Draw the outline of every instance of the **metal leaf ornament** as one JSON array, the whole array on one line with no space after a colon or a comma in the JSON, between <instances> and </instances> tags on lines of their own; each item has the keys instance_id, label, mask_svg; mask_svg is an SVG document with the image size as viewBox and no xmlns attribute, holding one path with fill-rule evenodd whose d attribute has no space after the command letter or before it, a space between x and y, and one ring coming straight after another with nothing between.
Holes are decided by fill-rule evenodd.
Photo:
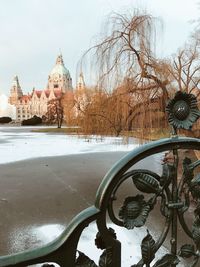
<instances>
[{"instance_id":1,"label":"metal leaf ornament","mask_svg":"<svg viewBox=\"0 0 200 267\"><path fill-rule=\"evenodd\" d=\"M173 164L164 163L163 166L163 171L160 181L160 185L163 186L165 185L165 187L169 185L173 176L174 176L175 170L175 168Z\"/></svg>"},{"instance_id":2,"label":"metal leaf ornament","mask_svg":"<svg viewBox=\"0 0 200 267\"><path fill-rule=\"evenodd\" d=\"M150 209L150 205L145 201L144 200L144 196L142 195L138 195L134 197L127 197L124 202L124 203L119 212L119 218L123 220L124 227L125 227L128 229L132 229L135 227L140 227L144 225L148 216Z\"/></svg>"},{"instance_id":3,"label":"metal leaf ornament","mask_svg":"<svg viewBox=\"0 0 200 267\"><path fill-rule=\"evenodd\" d=\"M99 262L99 267L106 267L111 265L112 263L112 248L108 248L107 250L106 248L100 257Z\"/></svg>"},{"instance_id":4,"label":"metal leaf ornament","mask_svg":"<svg viewBox=\"0 0 200 267\"><path fill-rule=\"evenodd\" d=\"M142 192L147 193L158 193L160 190L159 186L159 182L152 176L147 174L141 173L137 174L132 176L132 178L134 183L136 187L136 188Z\"/></svg>"},{"instance_id":5,"label":"metal leaf ornament","mask_svg":"<svg viewBox=\"0 0 200 267\"><path fill-rule=\"evenodd\" d=\"M92 260L87 256L83 253L79 251L78 250L79 255L77 259L76 258L76 262L75 266L78 267L98 267L93 260Z\"/></svg>"},{"instance_id":6,"label":"metal leaf ornament","mask_svg":"<svg viewBox=\"0 0 200 267\"><path fill-rule=\"evenodd\" d=\"M197 174L189 183L189 187L192 195L194 199L200 199L200 174Z\"/></svg>"},{"instance_id":7,"label":"metal leaf ornament","mask_svg":"<svg viewBox=\"0 0 200 267\"><path fill-rule=\"evenodd\" d=\"M144 263L148 265L148 263L149 265L154 258L155 256L155 241L149 233L147 229L147 235L142 241L141 247L142 253L142 258Z\"/></svg>"},{"instance_id":8,"label":"metal leaf ornament","mask_svg":"<svg viewBox=\"0 0 200 267\"><path fill-rule=\"evenodd\" d=\"M182 246L179 253L179 256L185 258L189 258L195 255L195 250L194 245L188 244L186 244Z\"/></svg>"},{"instance_id":9,"label":"metal leaf ornament","mask_svg":"<svg viewBox=\"0 0 200 267\"><path fill-rule=\"evenodd\" d=\"M190 167L192 162L190 158L186 157L185 157L182 164L183 165L184 181L189 185L191 181L194 177L194 175L193 168Z\"/></svg>"},{"instance_id":10,"label":"metal leaf ornament","mask_svg":"<svg viewBox=\"0 0 200 267\"><path fill-rule=\"evenodd\" d=\"M200 113L198 109L197 102L195 95L184 92L178 91L173 99L170 100L167 105L166 110L168 114L168 118L169 124L173 126L176 129L180 129L180 128L188 130L190 130L194 124L200 116Z\"/></svg>"},{"instance_id":11,"label":"metal leaf ornament","mask_svg":"<svg viewBox=\"0 0 200 267\"><path fill-rule=\"evenodd\" d=\"M102 237L102 235L99 231L96 235L95 242L96 247L100 249L105 249L106 247L106 245ZM110 234L110 236L114 239L118 238L117 237L115 231L110 227L108 230Z\"/></svg>"},{"instance_id":12,"label":"metal leaf ornament","mask_svg":"<svg viewBox=\"0 0 200 267\"><path fill-rule=\"evenodd\" d=\"M169 267L173 264L177 265L180 261L176 255L168 254L167 254L164 256L153 265L153 267Z\"/></svg>"}]
</instances>

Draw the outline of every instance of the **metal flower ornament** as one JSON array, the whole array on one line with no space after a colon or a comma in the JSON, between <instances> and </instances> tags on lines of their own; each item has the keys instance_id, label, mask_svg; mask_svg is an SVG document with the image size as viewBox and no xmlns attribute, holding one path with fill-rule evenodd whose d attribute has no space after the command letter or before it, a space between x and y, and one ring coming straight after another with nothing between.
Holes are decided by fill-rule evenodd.
<instances>
[{"instance_id":1,"label":"metal flower ornament","mask_svg":"<svg viewBox=\"0 0 200 267\"><path fill-rule=\"evenodd\" d=\"M195 95L186 93L187 92L178 91L173 99L170 100L167 105L166 110L168 114L168 119L169 123L173 128L174 130L182 128L183 129L190 130L195 122L197 121L200 116L200 112L197 105L197 99Z\"/></svg>"},{"instance_id":2,"label":"metal flower ornament","mask_svg":"<svg viewBox=\"0 0 200 267\"><path fill-rule=\"evenodd\" d=\"M144 200L144 196L142 195L138 195L134 197L130 197L126 198L122 207L119 212L119 218L123 220L124 226L128 229L132 229L135 227L140 227L144 225L148 216L148 214L150 210L150 205L146 202Z\"/></svg>"}]
</instances>

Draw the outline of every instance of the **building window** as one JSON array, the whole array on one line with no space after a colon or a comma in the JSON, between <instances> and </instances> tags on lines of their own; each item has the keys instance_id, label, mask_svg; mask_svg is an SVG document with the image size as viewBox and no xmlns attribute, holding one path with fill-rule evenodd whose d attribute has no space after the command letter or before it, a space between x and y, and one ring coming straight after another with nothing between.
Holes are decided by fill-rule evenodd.
<instances>
[{"instance_id":1,"label":"building window","mask_svg":"<svg viewBox=\"0 0 200 267\"><path fill-rule=\"evenodd\" d=\"M54 84L54 88L58 88L58 84Z\"/></svg>"}]
</instances>

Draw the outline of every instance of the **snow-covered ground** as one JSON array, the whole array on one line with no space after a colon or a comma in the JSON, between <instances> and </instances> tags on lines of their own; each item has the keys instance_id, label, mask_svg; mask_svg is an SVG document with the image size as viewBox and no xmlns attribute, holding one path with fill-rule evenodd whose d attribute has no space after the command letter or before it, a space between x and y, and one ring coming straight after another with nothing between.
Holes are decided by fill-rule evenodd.
<instances>
[{"instance_id":1,"label":"snow-covered ground","mask_svg":"<svg viewBox=\"0 0 200 267\"><path fill-rule=\"evenodd\" d=\"M40 157L53 156L57 156L83 153L94 152L121 151L129 151L133 149L137 146L136 140L132 139L132 144L125 144L122 137L106 137L102 138L99 136L92 136L88 138L77 136L62 134L49 134L43 133L31 132L31 128L25 127L0 127L0 163L7 163L27 159Z\"/></svg>"},{"instance_id":2,"label":"snow-covered ground","mask_svg":"<svg viewBox=\"0 0 200 267\"><path fill-rule=\"evenodd\" d=\"M139 145L136 140L132 139L130 144L124 144L123 138L119 137L107 137L103 138L95 136L86 139L86 138L62 134L51 134L30 132L31 128L21 127L0 127L0 164L33 158L49 156L54 156L95 152L118 151L130 151ZM122 267L129 267L135 263L137 263L141 256L141 250L140 245L142 240L146 234L146 229L143 227L140 232L138 229L132 231L124 230L114 225L108 225L116 230L118 239L122 242ZM51 225L38 226L31 228L27 228L27 232L23 228L23 234L33 235L44 244L51 241L59 235L64 230L64 226L57 224ZM83 233L79 244L78 249L85 253L94 260L98 264L99 255L103 252L96 249L94 245L94 241L97 230L95 224L91 224ZM14 236L18 233L10 233L12 236L12 240L17 240L18 245L23 248L23 244L20 245L20 236ZM167 252L164 247L159 250L158 256L160 257ZM157 157L155 161L159 161ZM177 266L185 266L180 264Z\"/></svg>"}]
</instances>

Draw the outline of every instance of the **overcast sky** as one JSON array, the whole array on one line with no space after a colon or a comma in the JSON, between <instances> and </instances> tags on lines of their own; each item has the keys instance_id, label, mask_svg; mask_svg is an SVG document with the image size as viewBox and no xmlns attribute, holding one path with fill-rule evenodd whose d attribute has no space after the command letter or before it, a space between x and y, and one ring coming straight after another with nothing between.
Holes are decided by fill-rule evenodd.
<instances>
[{"instance_id":1,"label":"overcast sky","mask_svg":"<svg viewBox=\"0 0 200 267\"><path fill-rule=\"evenodd\" d=\"M16 0L0 0L0 92L8 94L14 74L18 74L21 86L24 92L31 91L34 86L38 89L42 89L46 86L48 75L55 63L56 58L60 49L63 55L65 65L70 72L75 86L76 72L76 65L83 52L90 47L98 34L101 30L101 26L107 16L111 11L124 12L138 6L145 8L155 16L159 17L163 20L164 32L159 38L161 42L160 53L161 56L166 56L176 52L179 47L184 44L194 26L190 21L198 18L199 12L198 5L196 0Z\"/></svg>"}]
</instances>

